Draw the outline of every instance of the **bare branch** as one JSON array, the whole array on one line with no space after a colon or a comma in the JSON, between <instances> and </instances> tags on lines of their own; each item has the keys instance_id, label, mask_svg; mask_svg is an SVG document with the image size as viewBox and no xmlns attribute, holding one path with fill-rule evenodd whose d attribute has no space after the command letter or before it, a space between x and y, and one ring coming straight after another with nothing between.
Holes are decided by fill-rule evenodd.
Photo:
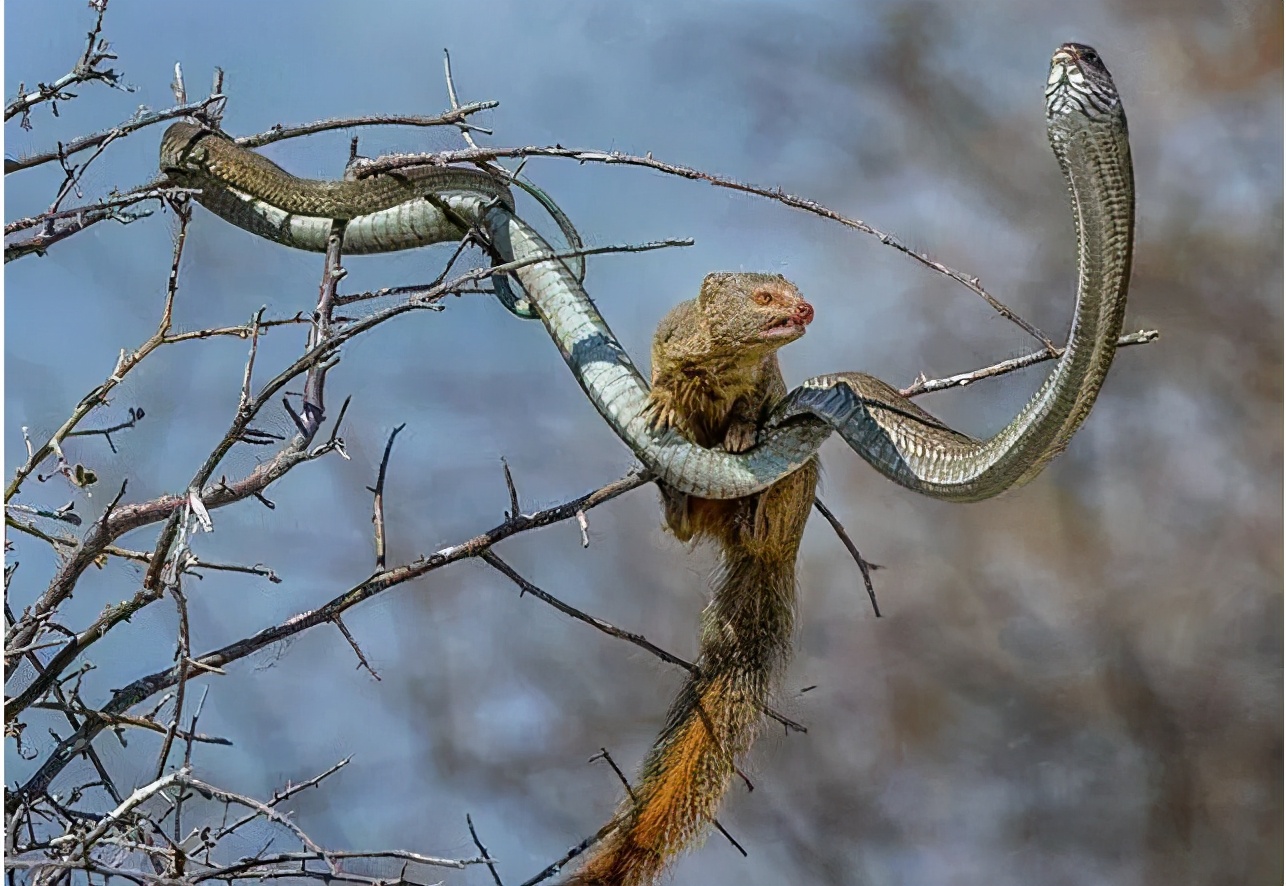
<instances>
[{"instance_id":1,"label":"bare branch","mask_svg":"<svg viewBox=\"0 0 1286 886\"><path fill-rule=\"evenodd\" d=\"M1065 349L1060 346L1051 351L1041 351L1008 360L980 369L941 379L928 380L922 377L911 385L901 390L903 396L911 397L955 387L963 387L975 381L998 376L1061 357ZM1159 339L1160 335L1159 330L1144 330L1119 336L1117 346L1122 347L1151 343Z\"/></svg>"},{"instance_id":2,"label":"bare branch","mask_svg":"<svg viewBox=\"0 0 1286 886\"><path fill-rule=\"evenodd\" d=\"M306 789L317 786L324 780L349 764L352 759L351 755L342 759L327 769L315 776L297 784L292 785L288 784L284 790L274 792L274 796L266 805L275 806ZM258 818L258 813L252 813L227 826L221 828L212 835L215 840L219 840Z\"/></svg>"},{"instance_id":3,"label":"bare branch","mask_svg":"<svg viewBox=\"0 0 1286 886\"><path fill-rule=\"evenodd\" d=\"M121 86L119 73L112 69L103 69L99 66L106 61L115 60L116 56L108 50L108 44L100 39L107 2L101 2L98 6L98 14L94 25L89 33L85 51L71 71L49 84L40 83L34 92L26 92L24 84L19 84L19 97L5 106L4 117L5 122L18 114L24 115L20 124L25 129L30 129L29 111L36 105L47 101L51 103L57 117L57 101L67 101L77 96L67 90L76 84L93 81L103 82L114 88L132 92L132 87Z\"/></svg>"},{"instance_id":4,"label":"bare branch","mask_svg":"<svg viewBox=\"0 0 1286 886\"><path fill-rule=\"evenodd\" d=\"M579 610L528 581L492 551L488 550L477 554L480 558L515 583L523 594L529 594L552 606L565 614L585 623L610 636L627 641L652 654L663 661L683 668L696 677L700 672L698 666L653 644L641 635L623 630L602 619ZM769 707L764 706L765 714L783 724L788 729L806 733L806 728ZM581 511L573 515L579 516Z\"/></svg>"},{"instance_id":5,"label":"bare branch","mask_svg":"<svg viewBox=\"0 0 1286 886\"><path fill-rule=\"evenodd\" d=\"M956 281L984 299L995 311L1041 342L1051 354L1057 349L1053 340L986 291L978 278L967 275L911 248L898 239L860 220L847 217L817 202L789 194L780 189L745 183L690 167L658 161L649 155L639 156L621 152L565 148L556 145L513 148L466 149L426 155L393 154L363 165L357 174L361 177L414 165L449 165L454 163L487 161L507 157L550 157L571 159L581 163L592 162L644 167L686 179L706 182L714 186L756 195L823 217L877 238L883 244L893 248L925 266Z\"/></svg>"},{"instance_id":6,"label":"bare branch","mask_svg":"<svg viewBox=\"0 0 1286 886\"><path fill-rule=\"evenodd\" d=\"M183 783L187 776L187 771L181 769L137 789L116 808L110 812L90 831L82 837L75 834L69 834L50 840L50 846L78 843L87 848L91 847L125 816L151 797L175 784Z\"/></svg>"},{"instance_id":7,"label":"bare branch","mask_svg":"<svg viewBox=\"0 0 1286 886\"><path fill-rule=\"evenodd\" d=\"M682 667L693 675L698 672L696 665L655 645L641 635L623 630L602 619L590 615L570 605L528 581L492 551L480 553L480 558L518 586L523 594L530 594L565 614L585 623L610 636L627 641L641 648L665 662Z\"/></svg>"},{"instance_id":8,"label":"bare branch","mask_svg":"<svg viewBox=\"0 0 1286 886\"><path fill-rule=\"evenodd\" d=\"M183 574L202 578L201 570L234 572L262 577L275 584L279 584L282 580L274 570L262 564L246 565L205 561L194 555L188 558ZM6 525L60 548L73 548L83 542L69 536L57 536L42 532L34 526L7 516ZM101 552L105 555L145 563L150 562L151 553L108 545ZM7 656L35 648L46 648L49 644L34 644L22 649L5 651ZM21 505L5 505L7 511L33 510ZM44 516L52 516L47 512L37 512Z\"/></svg>"},{"instance_id":9,"label":"bare branch","mask_svg":"<svg viewBox=\"0 0 1286 886\"><path fill-rule=\"evenodd\" d=\"M102 718L107 721L107 725L138 728L163 734L167 732L167 727L145 717L123 714L109 714L79 705L73 708L61 703L38 702L31 706L37 709L58 710L92 718ZM233 742L227 738L196 733L190 730L176 730L176 736L186 741L226 746L232 746Z\"/></svg>"},{"instance_id":10,"label":"bare branch","mask_svg":"<svg viewBox=\"0 0 1286 886\"><path fill-rule=\"evenodd\" d=\"M819 496L814 499L814 506L828 522L857 564L876 617L882 617L879 608L870 574L872 570L882 568L876 564L870 563L863 558L840 521L822 501Z\"/></svg>"},{"instance_id":11,"label":"bare branch","mask_svg":"<svg viewBox=\"0 0 1286 886\"><path fill-rule=\"evenodd\" d=\"M111 434L122 430L134 428L137 423L146 416L142 408L130 407L128 411L129 419L106 428L96 429L74 430L69 432L66 436L68 438L77 437L96 436L100 435L104 437L113 453L118 452L112 440Z\"/></svg>"},{"instance_id":12,"label":"bare branch","mask_svg":"<svg viewBox=\"0 0 1286 886\"><path fill-rule=\"evenodd\" d=\"M4 257L5 263L27 255L43 255L49 247L100 222L110 220L123 224L129 224L150 216L154 210L148 209L125 211L128 207L150 200L166 201L192 193L192 189L165 186L159 183L153 183L88 206L48 212L38 216L22 219L6 225L6 229L22 230L39 225L43 226L40 232L28 238L5 246Z\"/></svg>"},{"instance_id":13,"label":"bare branch","mask_svg":"<svg viewBox=\"0 0 1286 886\"><path fill-rule=\"evenodd\" d=\"M486 847L481 841L476 831L470 815L466 814L466 821L472 840L480 852L483 861L487 865L496 886L504 886L504 885L497 871L495 862L490 855Z\"/></svg>"},{"instance_id":14,"label":"bare branch","mask_svg":"<svg viewBox=\"0 0 1286 886\"><path fill-rule=\"evenodd\" d=\"M374 526L374 538L376 553L376 570L383 570L386 565L386 542L383 498L387 469L395 437L406 427L404 422L393 429L387 441L379 468L375 488L367 487L374 495L373 515L372 519Z\"/></svg>"},{"instance_id":15,"label":"bare branch","mask_svg":"<svg viewBox=\"0 0 1286 886\"><path fill-rule=\"evenodd\" d=\"M510 501L510 508L506 515L508 519L516 518L520 512L518 493L513 479L511 471L506 459L502 456L501 458L502 466Z\"/></svg>"},{"instance_id":16,"label":"bare branch","mask_svg":"<svg viewBox=\"0 0 1286 886\"><path fill-rule=\"evenodd\" d=\"M319 289L318 303L314 313L314 322L308 344L308 350L314 350L324 345L332 336L332 316L337 286L346 273L341 266L342 246L346 221L333 221L330 232L323 276ZM324 418L324 388L327 371L333 363L319 360L309 367L306 376L303 403L305 425L301 430L302 435L310 442Z\"/></svg>"},{"instance_id":17,"label":"bare branch","mask_svg":"<svg viewBox=\"0 0 1286 886\"><path fill-rule=\"evenodd\" d=\"M174 773L175 779L181 785L194 788L210 796L243 805L269 820L282 826L291 831L305 848L322 857L332 869L331 873L338 873L329 855L310 837L289 818L277 811L271 806L247 796L228 791L191 777L186 770L180 769Z\"/></svg>"},{"instance_id":18,"label":"bare branch","mask_svg":"<svg viewBox=\"0 0 1286 886\"><path fill-rule=\"evenodd\" d=\"M388 297L404 297L414 300L421 300L442 295L444 289L451 292L471 291L465 288L468 282L552 259L566 259L599 254L620 253L635 253L667 248L692 246L696 242L691 238L668 238L637 244L618 244L595 247L583 247L495 265L463 274L450 284L438 281L428 284L420 284L385 288L354 294L340 294L335 297L335 304L345 304ZM423 303L420 307L433 307Z\"/></svg>"},{"instance_id":19,"label":"bare branch","mask_svg":"<svg viewBox=\"0 0 1286 886\"><path fill-rule=\"evenodd\" d=\"M445 79L450 103L453 109L461 109L456 91L452 73L449 49L444 48L444 67ZM469 124L460 121L458 127L465 142L472 148L478 148L473 138L470 130L474 128ZM479 130L489 135L491 131Z\"/></svg>"},{"instance_id":20,"label":"bare branch","mask_svg":"<svg viewBox=\"0 0 1286 886\"><path fill-rule=\"evenodd\" d=\"M234 139L236 143L246 148L257 148L279 141L327 131L365 126L383 126L388 125L422 127L429 127L461 124L468 116L500 106L498 101L483 101L462 106L435 116L405 115L375 115L333 118L292 126L278 125L263 133Z\"/></svg>"},{"instance_id":21,"label":"bare branch","mask_svg":"<svg viewBox=\"0 0 1286 886\"><path fill-rule=\"evenodd\" d=\"M370 664L361 648L345 624L341 616L337 614L334 619L334 622L350 645L359 660L359 667L364 667L377 682L382 679Z\"/></svg>"},{"instance_id":22,"label":"bare branch","mask_svg":"<svg viewBox=\"0 0 1286 886\"><path fill-rule=\"evenodd\" d=\"M182 548L171 553L171 560L177 564L166 586L175 601L179 617L178 624L178 641L175 657L177 661L180 674L176 692L174 712L170 725L166 730L164 739L158 757L155 778L159 779L163 775L170 751L181 721L186 693L188 670L187 665L191 657L190 630L187 602L181 588L182 566L178 563L186 554L186 544Z\"/></svg>"},{"instance_id":23,"label":"bare branch","mask_svg":"<svg viewBox=\"0 0 1286 886\"><path fill-rule=\"evenodd\" d=\"M380 572L337 596L322 606L194 659L190 665L217 669L319 624L332 622L335 616L384 591L455 562L478 556L500 541L513 535L573 518L577 511L592 509L651 481L651 476L640 472L632 472L624 477L577 498L538 512L509 520L463 543L447 547L411 563ZM79 750L87 746L106 724L101 719L85 722L76 733L64 739L20 789L9 792L6 797L6 812L11 815L23 797L41 795ZM138 679L116 692L102 711L109 715L120 714L179 681L178 665ZM83 631L69 646L91 642ZM135 611L140 604L135 600L120 606ZM100 616L100 631L111 626ZM6 715L16 701L6 704ZM108 615L115 616L118 610L112 609Z\"/></svg>"},{"instance_id":24,"label":"bare branch","mask_svg":"<svg viewBox=\"0 0 1286 886\"><path fill-rule=\"evenodd\" d=\"M576 845L572 847L559 859L549 865L531 878L523 882L520 886L534 886L560 873L566 865L600 840L604 834L601 832L586 838Z\"/></svg>"},{"instance_id":25,"label":"bare branch","mask_svg":"<svg viewBox=\"0 0 1286 886\"><path fill-rule=\"evenodd\" d=\"M205 119L212 106L227 101L223 94L214 94L199 102L180 105L160 111L145 111L141 109L130 119L110 129L61 143L57 149L12 160L6 158L4 168L5 175L64 159L71 155L88 149L102 146L109 142L156 123L185 116Z\"/></svg>"}]
</instances>

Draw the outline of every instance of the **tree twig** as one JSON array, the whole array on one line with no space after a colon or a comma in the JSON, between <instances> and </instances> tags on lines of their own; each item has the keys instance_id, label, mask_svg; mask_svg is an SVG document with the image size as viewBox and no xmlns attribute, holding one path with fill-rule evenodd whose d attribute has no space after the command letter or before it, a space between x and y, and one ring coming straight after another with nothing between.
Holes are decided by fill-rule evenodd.
<instances>
[{"instance_id":1,"label":"tree twig","mask_svg":"<svg viewBox=\"0 0 1286 886\"><path fill-rule=\"evenodd\" d=\"M78 152L99 147L110 141L156 123L184 116L204 117L212 106L226 101L226 95L214 94L198 102L180 105L160 111L141 111L126 121L112 128L61 143L57 149L29 155L15 159L5 159L4 170L5 175L63 159Z\"/></svg>"},{"instance_id":2,"label":"tree twig","mask_svg":"<svg viewBox=\"0 0 1286 886\"><path fill-rule=\"evenodd\" d=\"M373 115L331 118L304 124L289 126L279 124L266 132L234 139L237 144L249 148L258 148L279 141L327 131L365 126L381 126L390 125L420 127L429 127L449 125L458 125L473 114L500 106L498 101L484 101L461 106L434 116L410 115Z\"/></svg>"},{"instance_id":3,"label":"tree twig","mask_svg":"<svg viewBox=\"0 0 1286 886\"><path fill-rule=\"evenodd\" d=\"M97 4L97 18L89 33L86 48L71 71L49 84L39 83L35 91L27 92L24 84L19 84L19 97L5 106L4 117L5 122L19 114L23 115L20 125L25 129L30 129L29 111L36 105L46 101L53 102L56 115L56 102L68 100L76 96L67 89L77 84L92 81L103 82L114 88L132 91L132 87L123 87L120 82L120 75L112 69L101 70L100 65L106 61L115 60L116 56L109 51L107 43L100 38L107 3L102 0Z\"/></svg>"},{"instance_id":4,"label":"tree twig","mask_svg":"<svg viewBox=\"0 0 1286 886\"><path fill-rule=\"evenodd\" d=\"M190 664L209 669L217 669L319 624L332 622L335 616L384 591L460 560L479 556L493 545L516 534L573 518L577 511L592 509L651 481L650 474L633 472L584 495L543 510L506 521L465 542L447 547L410 563L379 572L342 593L317 609L297 615L279 624L195 658ZM23 786L6 794L6 813L12 814L24 797L41 795L80 749L88 745L106 724L102 719L83 722L81 729L61 741ZM177 665L143 677L116 691L102 711L109 715L121 714L155 694L176 684L179 677ZM191 678L202 677L202 673L192 673Z\"/></svg>"},{"instance_id":5,"label":"tree twig","mask_svg":"<svg viewBox=\"0 0 1286 886\"><path fill-rule=\"evenodd\" d=\"M848 217L817 202L787 193L781 189L746 183L686 166L658 161L650 155L638 156L616 151L565 148L556 145L512 148L475 148L440 152L429 155L390 155L363 165L358 175L363 177L408 166L429 164L440 165L493 160L506 157L549 157L569 159L582 163L591 162L642 167L690 180L707 182L713 186L756 195L825 218L874 237L926 267L950 278L981 297L998 313L1038 340L1051 353L1057 348L1052 339L986 291L977 277L967 275L909 247L897 238L863 221Z\"/></svg>"},{"instance_id":6,"label":"tree twig","mask_svg":"<svg viewBox=\"0 0 1286 886\"><path fill-rule=\"evenodd\" d=\"M975 381L998 376L1061 357L1066 349L1058 347L1051 351L1040 351L1007 360L976 370L940 379L920 379L899 391L903 396L912 397L956 387L964 387ZM1159 339L1161 333L1157 330L1144 330L1119 336L1117 346L1122 347L1151 343Z\"/></svg>"},{"instance_id":7,"label":"tree twig","mask_svg":"<svg viewBox=\"0 0 1286 886\"><path fill-rule=\"evenodd\" d=\"M393 429L386 443L378 471L376 485L368 488L374 497L373 510L374 540L376 552L376 570L383 570L386 565L386 542L384 508L384 492L387 469L393 445L397 435L406 427L404 422Z\"/></svg>"},{"instance_id":8,"label":"tree twig","mask_svg":"<svg viewBox=\"0 0 1286 886\"><path fill-rule=\"evenodd\" d=\"M641 635L626 631L602 619L579 610L530 582L489 549L477 555L485 562L490 565L517 585L523 594L530 594L565 614L585 623L610 636L627 641L650 653L665 662L681 667L695 677L701 673L697 665L657 646ZM781 723L789 730L807 732L806 728L766 705L763 710L765 714Z\"/></svg>"},{"instance_id":9,"label":"tree twig","mask_svg":"<svg viewBox=\"0 0 1286 886\"><path fill-rule=\"evenodd\" d=\"M881 614L870 574L871 570L881 568L877 565L870 563L863 558L840 521L822 501L820 497L815 497L814 506L828 522L857 564L876 617L881 617Z\"/></svg>"},{"instance_id":10,"label":"tree twig","mask_svg":"<svg viewBox=\"0 0 1286 886\"><path fill-rule=\"evenodd\" d=\"M472 821L471 815L466 814L466 821L472 840L480 852L483 860L490 872L496 886L504 886L503 882L496 868L496 864L490 855L486 847L481 841Z\"/></svg>"}]
</instances>

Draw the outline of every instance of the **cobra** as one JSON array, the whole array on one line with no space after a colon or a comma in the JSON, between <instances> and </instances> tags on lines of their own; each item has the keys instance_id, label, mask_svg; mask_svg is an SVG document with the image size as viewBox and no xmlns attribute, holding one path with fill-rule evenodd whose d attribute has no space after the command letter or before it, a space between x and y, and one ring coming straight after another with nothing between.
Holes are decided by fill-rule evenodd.
<instances>
[{"instance_id":1,"label":"cobra","mask_svg":"<svg viewBox=\"0 0 1286 886\"><path fill-rule=\"evenodd\" d=\"M737 455L695 446L672 431L657 433L647 426L647 384L589 298L578 278L531 226L514 214L512 200L497 192L498 182L470 170L428 168L446 179L414 178L416 193L400 196L387 182L364 185L380 195L356 197L333 181L326 195L340 203L308 203L295 178L254 153L225 140L217 141L219 156L196 164L162 146L162 167L174 176L190 175L203 190L200 200L226 219L254 233L296 245L329 229L331 219L346 219L345 252L373 251L367 244L385 243L401 249L460 237L460 226L451 216L485 226L501 256L529 263L513 272L573 374L604 419L650 471L675 489L705 498L737 498L760 491L805 463L832 433L838 433L865 461L894 482L934 498L964 502L988 498L1031 480L1068 443L1093 406L1115 353L1127 299L1134 236L1134 187L1126 118L1114 81L1095 49L1069 42L1054 52L1044 93L1049 142L1068 186L1077 251L1076 301L1066 348L1036 393L1000 432L980 441L947 426L874 376L850 371L807 379L778 404L756 447Z\"/></svg>"}]
</instances>

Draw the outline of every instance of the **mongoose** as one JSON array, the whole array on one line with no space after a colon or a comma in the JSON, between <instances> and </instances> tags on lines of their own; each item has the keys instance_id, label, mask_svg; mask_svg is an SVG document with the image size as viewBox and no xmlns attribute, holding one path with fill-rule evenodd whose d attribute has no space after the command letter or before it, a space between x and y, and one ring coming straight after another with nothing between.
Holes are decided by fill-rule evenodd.
<instances>
[{"instance_id":1,"label":"mongoose","mask_svg":"<svg viewBox=\"0 0 1286 886\"><path fill-rule=\"evenodd\" d=\"M816 459L758 494L735 500L705 500L661 486L665 526L681 541L708 539L720 547L721 562L713 582L713 598L704 612L698 668L672 704L663 729L644 762L638 783L570 884L650 885L672 857L693 844L713 816L760 724L766 702L790 653L796 594L795 563L802 533L813 503L818 473ZM679 304L660 323L653 343L650 418L657 429L673 428L696 444L739 452L754 447L760 426L786 389L775 352L803 335L815 312L784 276L748 273L716 273L705 277L698 298Z\"/></svg>"}]
</instances>

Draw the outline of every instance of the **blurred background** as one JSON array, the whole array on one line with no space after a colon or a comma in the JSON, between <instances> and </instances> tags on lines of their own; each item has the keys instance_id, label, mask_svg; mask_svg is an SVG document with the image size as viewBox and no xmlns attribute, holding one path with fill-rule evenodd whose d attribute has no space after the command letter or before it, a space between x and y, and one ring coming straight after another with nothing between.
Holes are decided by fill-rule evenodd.
<instances>
[{"instance_id":1,"label":"blurred background","mask_svg":"<svg viewBox=\"0 0 1286 886\"><path fill-rule=\"evenodd\" d=\"M1127 330L1160 328L1160 342L1120 352L1093 413L1066 453L1028 487L975 506L935 503L886 482L838 442L824 449L824 497L876 571L883 618L874 618L855 565L825 522L813 516L800 559L800 635L778 706L809 727L805 736L769 727L719 817L750 855L746 859L717 834L677 865L675 882L711 884L1244 884L1282 881L1282 5L1272 0L653 3L139 3L114 1L104 23L131 94L86 84L77 100L34 110L32 131L6 126L5 155L15 157L126 120L139 104L168 108L175 61L200 96L219 65L227 72L225 128L236 136L337 115L438 112L448 107L440 53L449 46L462 102L498 99L482 143L618 149L786 189L878 226L970 275L1032 322L1061 338L1073 305L1074 249L1062 181L1044 135L1042 88L1050 52L1066 39L1095 45L1113 72L1130 118L1140 220ZM586 760L604 746L631 773L655 735L684 673L537 602L481 563L464 563L380 595L345 617L382 680L372 680L337 630L319 627L213 677L200 728L236 743L196 750L201 778L263 797L353 754L346 770L291 802L299 824L330 848L405 848L438 855L472 856L466 812L513 885L605 823L622 790L609 769ZM195 541L201 558L271 565L284 583L217 573L188 584L196 651L209 650L319 605L368 575L373 564L369 492L389 430L406 422L389 466L389 563L402 563L500 523L508 501L499 458L508 459L527 512L575 496L625 474L633 459L596 416L539 326L515 321L490 298L470 297L387 324L348 347L328 386L331 410L352 393L344 435L350 455L302 466L268 491L276 510L251 502L214 512L215 532ZM557 199L593 246L691 235L694 248L591 258L587 287L628 350L645 366L654 324L711 269L783 272L816 306L819 321L782 355L788 383L826 371L865 370L896 384L976 368L1032 349L1034 343L969 292L868 237L779 205L639 170L532 159L525 172ZM104 224L5 269L5 472L25 459L21 428L42 439L155 328L165 291L175 222L163 213L127 226ZM662 535L654 489L645 487L590 513L587 551L573 522L519 536L496 550L530 580L595 615L691 658L713 558ZM221 339L162 348L86 426L105 427L140 406L148 417L109 448L98 437L72 441L67 452L103 478L91 498L59 481L28 483L23 502L96 514L125 477L134 502L183 488L234 412L247 345ZM254 238L197 209L184 258L176 321L184 330L245 322L261 306L282 317L313 306L323 260ZM5 92L62 75L81 53L94 13L71 1L5 4ZM91 701L172 661L177 615L164 600L94 647L82 694ZM1000 428L1039 384L1044 368L920 400L960 429L983 436ZM152 177L161 126L112 145L83 182L87 199ZM450 248L347 261L346 291L432 280ZM273 144L264 152L298 175L338 177L352 132ZM137 590L140 572L116 560L84 578L69 611L85 619ZM127 748L105 733L97 745L123 790L151 779L159 741L135 732ZM11 602L16 611L40 594L55 562L43 544L17 536ZM6 179L6 220L47 208L63 176L49 166ZM454 130L361 129L363 154L462 147ZM266 337L257 369L264 380L300 352L304 332L288 327ZM220 471L241 477L264 453L242 445ZM24 740L44 756L53 741L37 715ZM490 883L478 868L440 874L446 883ZM8 784L33 771L8 745ZM93 778L84 762L68 767L58 786ZM261 428L292 432L280 409ZM154 528L123 539L150 550Z\"/></svg>"}]
</instances>

